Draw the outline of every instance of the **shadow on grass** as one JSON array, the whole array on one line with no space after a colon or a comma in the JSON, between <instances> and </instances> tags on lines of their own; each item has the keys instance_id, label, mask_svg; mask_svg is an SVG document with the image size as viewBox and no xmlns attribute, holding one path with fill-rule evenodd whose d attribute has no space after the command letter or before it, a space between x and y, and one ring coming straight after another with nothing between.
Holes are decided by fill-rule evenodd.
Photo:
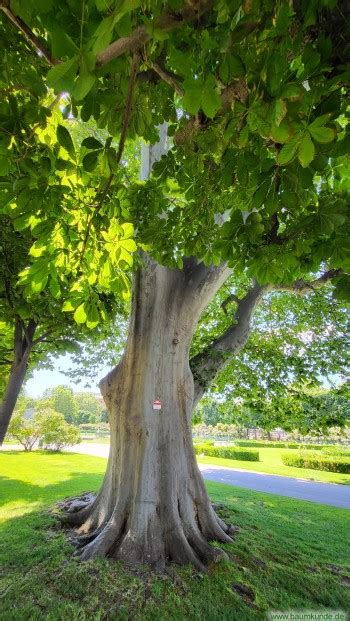
<instances>
[{"instance_id":1,"label":"shadow on grass","mask_svg":"<svg viewBox=\"0 0 350 621\"><path fill-rule=\"evenodd\" d=\"M97 490L101 483L103 476L99 473L88 473L78 472L57 483L43 486L4 476L0 476L0 506L17 501L32 503L40 503L47 505L63 498L79 494L88 491Z\"/></svg>"}]
</instances>

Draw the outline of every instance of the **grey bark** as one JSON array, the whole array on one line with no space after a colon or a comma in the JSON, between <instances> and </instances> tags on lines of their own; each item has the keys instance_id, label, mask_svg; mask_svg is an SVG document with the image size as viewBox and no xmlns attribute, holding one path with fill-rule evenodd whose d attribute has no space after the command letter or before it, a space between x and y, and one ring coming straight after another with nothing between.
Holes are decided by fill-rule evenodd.
<instances>
[{"instance_id":1,"label":"grey bark","mask_svg":"<svg viewBox=\"0 0 350 621\"><path fill-rule=\"evenodd\" d=\"M99 556L111 556L132 563L147 563L158 569L163 569L166 562L191 563L203 570L208 562L218 560L225 553L208 545L209 540L230 542L229 529L214 512L197 466L192 444L191 425L194 391L192 374L189 365L189 350L194 330L200 314L226 278L226 268L207 268L191 259L185 260L184 270L171 270L156 264L150 257L143 255L144 267L139 269L135 277L129 335L124 355L120 363L99 385L109 411L111 430L111 445L107 471L101 488L95 500L76 513L66 515L64 519L78 528L83 559ZM153 410L152 404L155 399L161 399L162 407L160 411Z\"/></svg>"},{"instance_id":2,"label":"grey bark","mask_svg":"<svg viewBox=\"0 0 350 621\"><path fill-rule=\"evenodd\" d=\"M0 406L0 446L5 438L12 415L15 408L18 397L24 381L27 369L28 361L33 344L33 339L37 325L34 320L30 321L25 330L21 320L17 319L15 324L14 337L14 359L12 363L8 380Z\"/></svg>"}]
</instances>

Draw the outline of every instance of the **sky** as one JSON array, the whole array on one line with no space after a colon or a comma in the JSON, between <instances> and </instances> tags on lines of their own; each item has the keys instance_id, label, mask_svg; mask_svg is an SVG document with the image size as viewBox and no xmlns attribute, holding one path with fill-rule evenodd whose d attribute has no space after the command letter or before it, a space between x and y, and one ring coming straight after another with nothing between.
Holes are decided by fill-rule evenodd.
<instances>
[{"instance_id":1,"label":"sky","mask_svg":"<svg viewBox=\"0 0 350 621\"><path fill-rule=\"evenodd\" d=\"M75 392L88 392L99 393L98 382L107 374L110 369L109 367L101 368L101 369L96 377L96 381L92 383L90 387L86 387L84 383L70 380L70 378L63 374L60 370L67 370L75 366L72 361L70 356L67 354L58 357L54 365L54 370L49 370L43 369L34 371L32 377L25 383L25 390L28 395L32 397L40 397L46 388L52 388L58 385L66 385L72 387Z\"/></svg>"}]
</instances>

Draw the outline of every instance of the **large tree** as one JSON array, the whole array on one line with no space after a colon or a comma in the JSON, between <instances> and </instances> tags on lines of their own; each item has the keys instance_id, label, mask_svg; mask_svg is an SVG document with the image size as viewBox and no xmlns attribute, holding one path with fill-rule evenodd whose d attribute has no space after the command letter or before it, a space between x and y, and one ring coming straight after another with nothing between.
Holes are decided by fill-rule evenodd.
<instances>
[{"instance_id":1,"label":"large tree","mask_svg":"<svg viewBox=\"0 0 350 621\"><path fill-rule=\"evenodd\" d=\"M95 500L65 518L79 529L83 559L103 555L164 567L165 561L191 562L201 569L225 553L209 545L208 540L230 542L229 527L214 513L196 463L190 433L192 409L218 373L247 342L253 315L263 297L275 290L306 294L334 280L337 297L348 297L348 118L349 5L344 1L316 0L309 2L174 0L154 2L77 1L36 3L2 2L4 58L10 58L10 70L3 70L5 101L2 112L6 213L18 218L24 206L23 224L37 237L23 285L38 271L42 282L50 269L59 283L74 274L78 286L69 292L65 305L81 323L102 313L91 293L92 284L127 295L129 273L134 272L128 339L121 361L100 384L111 423L111 450L104 482ZM234 310L231 323L188 362L192 336L202 312L232 273L246 276L246 287L230 295ZM129 162L123 156L126 141L139 137L156 143L159 125L166 123L172 146L162 158L166 136L163 128L159 146L149 150L143 166L144 179L157 159L150 179L142 184L124 177ZM50 113L44 102L48 87L71 96L67 122ZM70 123L87 123L91 134L79 145L68 129ZM103 143L94 132L95 124L109 135ZM19 176L17 162L26 159L26 174ZM153 409L154 400L161 400L161 410Z\"/></svg>"}]
</instances>

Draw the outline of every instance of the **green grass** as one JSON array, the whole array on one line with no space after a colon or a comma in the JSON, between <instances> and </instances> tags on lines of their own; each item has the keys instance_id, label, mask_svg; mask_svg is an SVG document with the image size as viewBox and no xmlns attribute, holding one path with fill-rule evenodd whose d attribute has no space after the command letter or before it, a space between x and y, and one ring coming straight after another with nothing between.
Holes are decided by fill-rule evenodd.
<instances>
[{"instance_id":1,"label":"green grass","mask_svg":"<svg viewBox=\"0 0 350 621\"><path fill-rule=\"evenodd\" d=\"M350 568L348 554L350 543L350 511L250 491L210 482L206 484L213 500L224 505L219 512L225 520L239 526L239 530L232 544L224 546L231 561L209 567L208 575L198 575L191 567L171 568L165 576L156 575L144 568L129 572L113 560L100 560L83 563L72 557L72 548L47 511L48 507L58 499L99 487L106 464L105 459L75 454L55 454L8 452L0 454L0 621L69 621L105 621L109 620L158 621L264 621L268 609L350 609Z\"/></svg>"},{"instance_id":2,"label":"green grass","mask_svg":"<svg viewBox=\"0 0 350 621\"><path fill-rule=\"evenodd\" d=\"M295 449L267 448L259 448L260 462L255 462L239 461L227 459L210 457L201 457L197 456L197 462L205 464L210 464L233 468L286 476L306 479L318 481L350 485L350 474L345 474L335 473L318 470L300 468L287 466L282 463L281 454L291 454L295 455Z\"/></svg>"}]
</instances>

